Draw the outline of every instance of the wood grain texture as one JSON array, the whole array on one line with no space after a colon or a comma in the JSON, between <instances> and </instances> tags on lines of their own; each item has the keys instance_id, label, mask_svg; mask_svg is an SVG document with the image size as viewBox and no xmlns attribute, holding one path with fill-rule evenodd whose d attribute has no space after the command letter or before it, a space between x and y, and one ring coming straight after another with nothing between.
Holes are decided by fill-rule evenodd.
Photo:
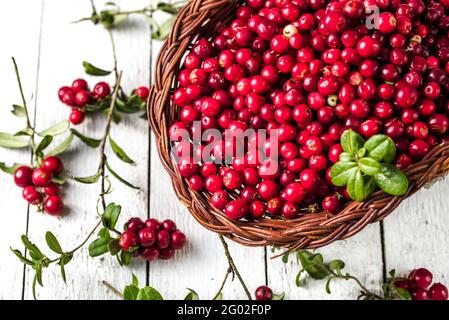
<instances>
[{"instance_id":1,"label":"wood grain texture","mask_svg":"<svg viewBox=\"0 0 449 320\"><path fill-rule=\"evenodd\" d=\"M0 81L1 85L0 96L1 105L0 110L0 131L14 133L26 127L25 118L15 118L10 112L13 104L23 105L15 76L11 57L14 56L18 62L28 107L29 107L30 117L34 118L34 111L36 92L36 76L38 68L41 1L20 1L9 1L2 4L3 12L16 13L21 12L19 19L16 14L5 14L0 21L0 41L3 45L0 51ZM26 202L22 199L21 190L15 185L11 176L0 171L0 184L1 188L0 197L2 226L9 226L4 228L0 235L0 255L1 259L0 268L0 299L20 299L22 294L23 264L10 252L10 247L17 248L23 252L23 246L20 240L20 235L26 232L27 208ZM0 161L11 165L15 162L20 163L30 163L31 152L24 150L14 150L0 149ZM22 27L26 20L27 28Z\"/></svg>"}]
</instances>

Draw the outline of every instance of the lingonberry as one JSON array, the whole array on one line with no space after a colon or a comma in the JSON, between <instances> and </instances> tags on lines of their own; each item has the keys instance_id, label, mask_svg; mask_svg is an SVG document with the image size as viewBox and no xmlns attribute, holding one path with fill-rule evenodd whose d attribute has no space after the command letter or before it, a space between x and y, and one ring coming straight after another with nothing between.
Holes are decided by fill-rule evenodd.
<instances>
[{"instance_id":1,"label":"lingonberry","mask_svg":"<svg viewBox=\"0 0 449 320\"><path fill-rule=\"evenodd\" d=\"M300 208L298 204L296 203L291 202L287 202L283 204L282 209L282 214L285 219L296 219L298 216L300 212Z\"/></svg>"},{"instance_id":2,"label":"lingonberry","mask_svg":"<svg viewBox=\"0 0 449 320\"><path fill-rule=\"evenodd\" d=\"M370 108L366 100L361 99L357 99L353 101L352 101L349 107L351 113L354 117L359 118L366 118L370 112Z\"/></svg>"},{"instance_id":3,"label":"lingonberry","mask_svg":"<svg viewBox=\"0 0 449 320\"><path fill-rule=\"evenodd\" d=\"M229 201L229 195L226 191L222 190L218 190L213 193L211 197L211 204L216 208L220 210L224 209Z\"/></svg>"},{"instance_id":4,"label":"lingonberry","mask_svg":"<svg viewBox=\"0 0 449 320\"><path fill-rule=\"evenodd\" d=\"M23 190L22 191L22 195L25 200L30 204L35 205L42 203L43 198L41 194L32 186L25 186Z\"/></svg>"},{"instance_id":5,"label":"lingonberry","mask_svg":"<svg viewBox=\"0 0 449 320\"><path fill-rule=\"evenodd\" d=\"M416 139L420 140L424 140L428 137L429 133L429 130L427 126L424 122L417 122L413 124L413 137Z\"/></svg>"},{"instance_id":6,"label":"lingonberry","mask_svg":"<svg viewBox=\"0 0 449 320\"><path fill-rule=\"evenodd\" d=\"M393 13L389 12L382 12L377 19L377 26L380 32L381 32L385 34L389 34L393 32L395 30L396 26L396 19Z\"/></svg>"},{"instance_id":7,"label":"lingonberry","mask_svg":"<svg viewBox=\"0 0 449 320\"><path fill-rule=\"evenodd\" d=\"M134 218L130 218L125 225L125 229L137 234L139 231L140 230L145 227L145 225L143 221L140 218L136 217L132 217ZM153 229L151 230L156 230L154 229ZM148 225L147 227L149 227Z\"/></svg>"},{"instance_id":8,"label":"lingonberry","mask_svg":"<svg viewBox=\"0 0 449 320\"><path fill-rule=\"evenodd\" d=\"M379 133L381 127L379 123L379 122L372 120L365 120L360 126L359 132L362 135L367 139Z\"/></svg>"},{"instance_id":9,"label":"lingonberry","mask_svg":"<svg viewBox=\"0 0 449 320\"><path fill-rule=\"evenodd\" d=\"M85 117L85 112L82 111L77 108L73 108L69 116L69 120L72 124L76 125L80 124L84 121Z\"/></svg>"},{"instance_id":10,"label":"lingonberry","mask_svg":"<svg viewBox=\"0 0 449 320\"><path fill-rule=\"evenodd\" d=\"M42 187L47 185L51 183L52 177L52 173L49 171L43 168L37 168L33 170L31 177L32 181L35 186L39 186Z\"/></svg>"},{"instance_id":11,"label":"lingonberry","mask_svg":"<svg viewBox=\"0 0 449 320\"><path fill-rule=\"evenodd\" d=\"M317 172L313 170L309 169L304 169L300 174L300 182L304 189L308 191L314 191L317 186L320 179L320 178Z\"/></svg>"},{"instance_id":12,"label":"lingonberry","mask_svg":"<svg viewBox=\"0 0 449 320\"><path fill-rule=\"evenodd\" d=\"M258 200L251 202L249 209L249 211L252 217L255 218L261 218L266 212L266 206L262 201Z\"/></svg>"},{"instance_id":13,"label":"lingonberry","mask_svg":"<svg viewBox=\"0 0 449 320\"><path fill-rule=\"evenodd\" d=\"M449 120L447 116L443 114L437 113L435 113L429 117L428 121L427 121L430 131L433 133L441 135L447 132L447 131L449 127Z\"/></svg>"},{"instance_id":14,"label":"lingonberry","mask_svg":"<svg viewBox=\"0 0 449 320\"><path fill-rule=\"evenodd\" d=\"M184 233L178 230L176 231L174 231L171 235L171 247L174 249L178 250L183 248L187 242L186 237Z\"/></svg>"},{"instance_id":15,"label":"lingonberry","mask_svg":"<svg viewBox=\"0 0 449 320\"><path fill-rule=\"evenodd\" d=\"M28 186L32 184L32 175L33 171L30 167L26 166L20 166L15 170L14 175L14 181L16 185L23 188Z\"/></svg>"},{"instance_id":16,"label":"lingonberry","mask_svg":"<svg viewBox=\"0 0 449 320\"><path fill-rule=\"evenodd\" d=\"M429 293L425 290L421 288L416 288L411 291L412 296L412 300L430 300L430 298Z\"/></svg>"},{"instance_id":17,"label":"lingonberry","mask_svg":"<svg viewBox=\"0 0 449 320\"><path fill-rule=\"evenodd\" d=\"M328 153L328 159L333 163L335 163L339 161L339 157L343 150L342 146L339 144L334 144L330 149Z\"/></svg>"},{"instance_id":18,"label":"lingonberry","mask_svg":"<svg viewBox=\"0 0 449 320\"><path fill-rule=\"evenodd\" d=\"M138 246L139 244L139 239L137 235L133 232L129 230L127 230L120 235L119 244L120 248L125 251L128 251L133 248Z\"/></svg>"},{"instance_id":19,"label":"lingonberry","mask_svg":"<svg viewBox=\"0 0 449 320\"><path fill-rule=\"evenodd\" d=\"M271 180L266 180L261 182L260 182L257 188L259 194L262 200L267 201L279 195L280 189L280 185L275 182Z\"/></svg>"},{"instance_id":20,"label":"lingonberry","mask_svg":"<svg viewBox=\"0 0 449 320\"><path fill-rule=\"evenodd\" d=\"M431 301L432 300L447 300L448 298L448 289L443 284L439 283L434 283L429 289L429 293Z\"/></svg>"},{"instance_id":21,"label":"lingonberry","mask_svg":"<svg viewBox=\"0 0 449 320\"><path fill-rule=\"evenodd\" d=\"M74 92L78 92L82 90L88 90L88 85L86 81L87 80L81 79L77 79L72 82L72 84L71 88Z\"/></svg>"},{"instance_id":22,"label":"lingonberry","mask_svg":"<svg viewBox=\"0 0 449 320\"><path fill-rule=\"evenodd\" d=\"M46 195L50 196L54 195L55 196L60 195L61 191L60 187L58 184L54 183L50 183L50 184L46 186L43 188L44 192Z\"/></svg>"},{"instance_id":23,"label":"lingonberry","mask_svg":"<svg viewBox=\"0 0 449 320\"><path fill-rule=\"evenodd\" d=\"M75 102L78 107L83 107L90 102L90 95L88 91L84 90L81 90L77 92L75 96Z\"/></svg>"},{"instance_id":24,"label":"lingonberry","mask_svg":"<svg viewBox=\"0 0 449 320\"><path fill-rule=\"evenodd\" d=\"M161 249L159 250L159 254L158 258L162 260L167 260L172 258L175 254L175 249L168 247L170 248Z\"/></svg>"},{"instance_id":25,"label":"lingonberry","mask_svg":"<svg viewBox=\"0 0 449 320\"><path fill-rule=\"evenodd\" d=\"M94 86L93 90L93 94L95 98L99 99L103 99L107 97L111 92L110 86L105 82L99 82Z\"/></svg>"},{"instance_id":26,"label":"lingonberry","mask_svg":"<svg viewBox=\"0 0 449 320\"><path fill-rule=\"evenodd\" d=\"M322 206L323 210L324 210L331 214L337 214L341 209L341 203L337 196L338 195L332 195L325 198L324 198L322 202Z\"/></svg>"},{"instance_id":27,"label":"lingonberry","mask_svg":"<svg viewBox=\"0 0 449 320\"><path fill-rule=\"evenodd\" d=\"M378 56L381 50L381 44L379 41L372 38L368 36L364 36L358 41L357 46L357 53L361 56L367 58L374 58Z\"/></svg>"},{"instance_id":28,"label":"lingonberry","mask_svg":"<svg viewBox=\"0 0 449 320\"><path fill-rule=\"evenodd\" d=\"M158 231L162 229L162 225L157 219L151 218L149 219L147 219L144 224L145 226L155 231Z\"/></svg>"},{"instance_id":29,"label":"lingonberry","mask_svg":"<svg viewBox=\"0 0 449 320\"><path fill-rule=\"evenodd\" d=\"M255 294L256 300L261 300L259 301L268 300L272 300L273 296L273 293L271 289L267 286L261 286L256 289Z\"/></svg>"},{"instance_id":30,"label":"lingonberry","mask_svg":"<svg viewBox=\"0 0 449 320\"><path fill-rule=\"evenodd\" d=\"M170 243L170 235L167 231L163 230L161 230L157 232L156 239L156 243L158 248L160 249L164 249L169 247Z\"/></svg>"},{"instance_id":31,"label":"lingonberry","mask_svg":"<svg viewBox=\"0 0 449 320\"><path fill-rule=\"evenodd\" d=\"M63 164L60 158L54 156L50 156L45 158L44 159L41 166L41 167L49 172L54 174L58 174L62 172L63 168Z\"/></svg>"},{"instance_id":32,"label":"lingonberry","mask_svg":"<svg viewBox=\"0 0 449 320\"><path fill-rule=\"evenodd\" d=\"M403 109L401 112L401 120L404 124L409 125L413 124L419 120L419 113L416 109L410 108L406 108L408 109Z\"/></svg>"},{"instance_id":33,"label":"lingonberry","mask_svg":"<svg viewBox=\"0 0 449 320\"><path fill-rule=\"evenodd\" d=\"M64 205L60 197L58 196L54 196L54 195L46 198L44 202L44 211L49 214L53 216L59 216L62 214Z\"/></svg>"},{"instance_id":34,"label":"lingonberry","mask_svg":"<svg viewBox=\"0 0 449 320\"><path fill-rule=\"evenodd\" d=\"M422 140L415 140L410 144L409 149L409 154L415 159L419 160L423 158L429 153L430 149L428 143Z\"/></svg>"},{"instance_id":35,"label":"lingonberry","mask_svg":"<svg viewBox=\"0 0 449 320\"><path fill-rule=\"evenodd\" d=\"M193 175L193 176L189 178L188 182L191 189L198 192L202 190L204 187L204 179L199 175Z\"/></svg>"},{"instance_id":36,"label":"lingonberry","mask_svg":"<svg viewBox=\"0 0 449 320\"><path fill-rule=\"evenodd\" d=\"M419 268L410 272L408 279L417 287L421 289L426 289L431 285L433 278L433 277L432 273L428 270L424 268Z\"/></svg>"},{"instance_id":37,"label":"lingonberry","mask_svg":"<svg viewBox=\"0 0 449 320\"><path fill-rule=\"evenodd\" d=\"M151 246L155 243L156 239L156 232L153 230L147 227L145 228L143 228L138 231L138 237L141 245L145 247L147 247Z\"/></svg>"},{"instance_id":38,"label":"lingonberry","mask_svg":"<svg viewBox=\"0 0 449 320\"><path fill-rule=\"evenodd\" d=\"M225 209L225 213L228 218L234 220L239 220L244 217L246 216L246 215L249 211L249 206L247 202L241 199L231 200L226 206Z\"/></svg>"},{"instance_id":39,"label":"lingonberry","mask_svg":"<svg viewBox=\"0 0 449 320\"><path fill-rule=\"evenodd\" d=\"M159 256L159 250L156 246L153 246L144 248L143 249L140 254L141 254L142 258L148 261L152 261L156 260Z\"/></svg>"}]
</instances>

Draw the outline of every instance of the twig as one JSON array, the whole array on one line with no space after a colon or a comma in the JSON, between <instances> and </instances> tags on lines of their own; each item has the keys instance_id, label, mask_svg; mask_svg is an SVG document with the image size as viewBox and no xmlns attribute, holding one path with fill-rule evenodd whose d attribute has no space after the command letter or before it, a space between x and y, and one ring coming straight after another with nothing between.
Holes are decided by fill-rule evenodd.
<instances>
[{"instance_id":1,"label":"twig","mask_svg":"<svg viewBox=\"0 0 449 320\"><path fill-rule=\"evenodd\" d=\"M95 5L93 0L90 0L91 5L92 9L92 16L96 16L97 14L96 6Z\"/></svg>"},{"instance_id":2,"label":"twig","mask_svg":"<svg viewBox=\"0 0 449 320\"><path fill-rule=\"evenodd\" d=\"M231 268L232 267L228 267L228 268L225 275L224 280L223 280L219 289L213 298L213 300L216 300L220 294L221 294L225 284L226 283L229 276L229 274L233 273L233 272Z\"/></svg>"},{"instance_id":3,"label":"twig","mask_svg":"<svg viewBox=\"0 0 449 320\"><path fill-rule=\"evenodd\" d=\"M235 264L231 255L230 254L228 246L224 239L222 235L219 235L219 238L223 246L225 253L225 255L228 261L229 266L233 271L239 280L249 300L253 300L252 299L251 295L248 289Z\"/></svg>"},{"instance_id":4,"label":"twig","mask_svg":"<svg viewBox=\"0 0 449 320\"><path fill-rule=\"evenodd\" d=\"M118 81L118 61L117 57L115 41L114 42L113 32L109 29L108 28L108 33L110 38L112 49L113 56L114 70L115 76Z\"/></svg>"},{"instance_id":5,"label":"twig","mask_svg":"<svg viewBox=\"0 0 449 320\"><path fill-rule=\"evenodd\" d=\"M110 284L106 281L104 280L103 279L102 284L105 286L116 295L122 299L124 299L124 297L122 293L120 292Z\"/></svg>"}]
</instances>

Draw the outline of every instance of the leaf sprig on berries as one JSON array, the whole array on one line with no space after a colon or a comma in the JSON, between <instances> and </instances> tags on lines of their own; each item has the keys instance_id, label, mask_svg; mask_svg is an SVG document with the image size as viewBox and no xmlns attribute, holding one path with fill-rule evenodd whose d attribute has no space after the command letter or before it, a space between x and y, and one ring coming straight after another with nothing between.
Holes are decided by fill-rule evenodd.
<instances>
[{"instance_id":1,"label":"leaf sprig on berries","mask_svg":"<svg viewBox=\"0 0 449 320\"><path fill-rule=\"evenodd\" d=\"M391 164L394 160L396 156L396 147L393 141L388 136L381 134L375 135L365 142L364 138L350 129L344 132L341 138L341 144L344 152L340 156L339 161L332 166L330 173L331 178L334 185L342 187L346 186L349 195L353 200L361 202L379 188L389 194L397 196L404 195L408 189L408 180L404 173Z\"/></svg>"}]
</instances>

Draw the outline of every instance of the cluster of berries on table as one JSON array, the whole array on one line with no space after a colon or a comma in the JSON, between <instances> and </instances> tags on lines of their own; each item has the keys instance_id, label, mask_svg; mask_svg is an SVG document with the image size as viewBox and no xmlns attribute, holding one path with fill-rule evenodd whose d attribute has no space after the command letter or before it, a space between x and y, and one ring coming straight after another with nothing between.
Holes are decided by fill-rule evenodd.
<instances>
[{"instance_id":1,"label":"cluster of berries on table","mask_svg":"<svg viewBox=\"0 0 449 320\"><path fill-rule=\"evenodd\" d=\"M50 215L56 216L60 216L63 212L64 205L61 199L61 190L59 185L53 181L53 177L59 175L63 169L63 162L57 157L51 156L43 159L42 164L36 168L32 168L28 166L21 166L16 169L14 173L14 181L16 185L22 189L22 196L29 204L39 206L40 210L44 211Z\"/></svg>"},{"instance_id":2,"label":"cluster of berries on table","mask_svg":"<svg viewBox=\"0 0 449 320\"><path fill-rule=\"evenodd\" d=\"M400 279L395 282L395 287L404 289L410 292L413 300L448 300L448 290L446 286L440 283L433 283L433 275L428 269L424 268L419 268L410 272L410 273L406 279Z\"/></svg>"},{"instance_id":3,"label":"cluster of berries on table","mask_svg":"<svg viewBox=\"0 0 449 320\"><path fill-rule=\"evenodd\" d=\"M125 225L125 230L121 235L119 241L120 248L125 251L131 252L136 256L140 256L148 261L153 261L157 259L167 260L173 257L176 251L182 249L186 243L186 237L184 233L177 229L176 225L173 221L168 219L161 222L153 218L148 219L144 222L139 217L133 217Z\"/></svg>"},{"instance_id":4,"label":"cluster of berries on table","mask_svg":"<svg viewBox=\"0 0 449 320\"><path fill-rule=\"evenodd\" d=\"M71 112L68 120L74 125L80 125L84 120L87 112L91 111L87 106L92 105L107 107L110 100L112 90L109 84L103 81L96 83L92 90L90 90L87 81L83 79L75 79L71 86L63 86L58 90L58 94L60 101L71 108ZM146 101L149 95L149 91L148 87L142 86L134 90L133 94L134 94L140 97L142 101ZM93 108L94 112L97 108Z\"/></svg>"},{"instance_id":5,"label":"cluster of berries on table","mask_svg":"<svg viewBox=\"0 0 449 320\"><path fill-rule=\"evenodd\" d=\"M345 130L352 129L367 139L381 132L393 139L397 148L396 166L402 170L424 158L434 146L448 139L449 103L445 97L449 91L449 18L446 14L449 7L449 1L395 0L250 0L237 9L234 19L211 39L199 38L186 56L178 76L178 85L173 94L173 102L178 108L178 121L172 124L169 131L170 139L177 142L175 149L179 157L178 170L194 191L208 193L213 207L224 211L229 219L259 218L267 214L293 219L316 205L331 214L339 213L344 201L350 199L345 188L334 187L329 175L330 169L342 152L340 137ZM254 146L254 139L246 139L244 157L236 157L234 146L209 138L196 151L209 150L212 161L197 162L184 151L193 149L193 142L178 137L181 130L194 135L194 121L200 121L202 130L217 129L224 135L247 129L266 129L268 134L277 133L279 159L266 159L272 147L268 139L261 149ZM380 15L370 16L369 6L377 6ZM220 163L229 153L234 157L224 165ZM278 170L266 170L272 165L278 165Z\"/></svg>"}]
</instances>

